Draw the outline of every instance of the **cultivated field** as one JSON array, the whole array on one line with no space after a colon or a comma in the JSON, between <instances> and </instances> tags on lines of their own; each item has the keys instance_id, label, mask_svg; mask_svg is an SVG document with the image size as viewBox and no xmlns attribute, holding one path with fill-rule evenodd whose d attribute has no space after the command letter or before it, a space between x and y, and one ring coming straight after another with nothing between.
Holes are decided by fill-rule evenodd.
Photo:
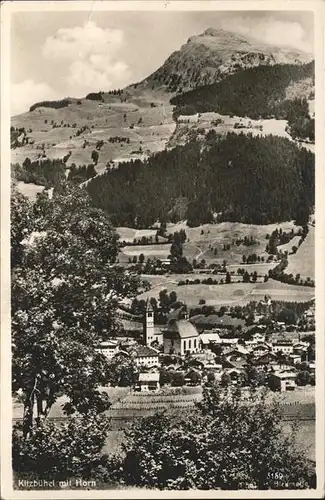
<instances>
[{"instance_id":1,"label":"cultivated field","mask_svg":"<svg viewBox=\"0 0 325 500\"><path fill-rule=\"evenodd\" d=\"M189 285L177 286L178 281L187 277L193 280L193 275L172 275L172 279L168 276L154 276L142 275L142 278L150 282L153 286L150 290L139 295L137 299L145 299L149 297L159 298L159 292L165 288L169 294L172 291L176 291L178 299L185 302L190 307L196 307L201 299L205 300L207 305L215 306L228 305L244 305L251 301L259 301L263 299L265 295L269 295L272 300L304 302L311 300L315 294L315 288L295 285L290 285L270 279L266 282L258 283L243 283L240 277L232 277L233 281L240 279L240 283L234 282L229 284L217 285ZM212 275L212 277L220 280L220 275Z\"/></svg>"},{"instance_id":2,"label":"cultivated field","mask_svg":"<svg viewBox=\"0 0 325 500\"><path fill-rule=\"evenodd\" d=\"M272 300L286 301L291 302L305 302L311 300L315 295L315 289L312 287L308 287L296 285L291 285L283 283L270 279L267 282L258 284L256 286L251 292L250 296L250 300L254 300L258 301L262 299L265 295L269 295Z\"/></svg>"},{"instance_id":3,"label":"cultivated field","mask_svg":"<svg viewBox=\"0 0 325 500\"><path fill-rule=\"evenodd\" d=\"M138 239L144 236L148 238L152 237L154 239L157 231L153 229L144 229L140 230L126 227L117 227L116 230L120 237L121 242L122 241L128 242L132 242L135 240L133 239Z\"/></svg>"},{"instance_id":4,"label":"cultivated field","mask_svg":"<svg viewBox=\"0 0 325 500\"><path fill-rule=\"evenodd\" d=\"M167 258L170 253L170 245L166 244L156 244L154 245L146 245L126 246L122 248L119 254L119 261L122 263L128 261L129 257L139 256L142 253L145 257L145 259L149 258L163 259Z\"/></svg>"},{"instance_id":5,"label":"cultivated field","mask_svg":"<svg viewBox=\"0 0 325 500\"><path fill-rule=\"evenodd\" d=\"M243 304L247 303L251 300L250 295L251 291L256 287L256 284L250 283L241 283L243 282L220 285L195 285L175 286L175 283L166 283L162 286L158 286L138 296L138 299L145 299L148 297L152 297L159 298L159 291L165 288L169 293L172 291L176 291L178 299L185 302L190 307L196 307L199 303L200 299L204 299L207 305L212 305L216 306L227 305Z\"/></svg>"}]
</instances>

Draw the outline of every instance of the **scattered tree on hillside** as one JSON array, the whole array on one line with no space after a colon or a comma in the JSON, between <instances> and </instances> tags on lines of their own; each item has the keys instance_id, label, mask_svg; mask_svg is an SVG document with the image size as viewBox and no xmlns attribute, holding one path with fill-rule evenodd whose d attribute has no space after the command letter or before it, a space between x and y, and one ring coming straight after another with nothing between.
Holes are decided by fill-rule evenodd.
<instances>
[{"instance_id":1,"label":"scattered tree on hillside","mask_svg":"<svg viewBox=\"0 0 325 500\"><path fill-rule=\"evenodd\" d=\"M99 155L98 151L94 150L93 150L91 154L91 158L93 161L95 165L97 165L99 157Z\"/></svg>"}]
</instances>

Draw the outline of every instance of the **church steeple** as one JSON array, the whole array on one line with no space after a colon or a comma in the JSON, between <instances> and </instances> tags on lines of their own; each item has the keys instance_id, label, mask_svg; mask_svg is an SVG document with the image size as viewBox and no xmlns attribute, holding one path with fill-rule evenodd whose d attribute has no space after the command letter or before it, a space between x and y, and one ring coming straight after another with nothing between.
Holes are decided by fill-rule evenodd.
<instances>
[{"instance_id":1,"label":"church steeple","mask_svg":"<svg viewBox=\"0 0 325 500\"><path fill-rule=\"evenodd\" d=\"M144 328L144 340L146 345L149 347L154 340L154 313L153 308L150 302L149 297L147 300L145 317Z\"/></svg>"}]
</instances>

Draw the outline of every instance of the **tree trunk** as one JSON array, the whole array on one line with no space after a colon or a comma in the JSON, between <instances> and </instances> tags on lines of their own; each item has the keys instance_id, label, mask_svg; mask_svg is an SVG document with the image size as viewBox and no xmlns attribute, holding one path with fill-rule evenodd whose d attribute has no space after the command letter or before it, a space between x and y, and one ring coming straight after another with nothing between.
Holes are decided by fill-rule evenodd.
<instances>
[{"instance_id":1,"label":"tree trunk","mask_svg":"<svg viewBox=\"0 0 325 500\"><path fill-rule=\"evenodd\" d=\"M31 434L33 422L33 417L34 397L32 392L26 399L26 400L24 404L23 427L23 437L25 438L29 436Z\"/></svg>"}]
</instances>

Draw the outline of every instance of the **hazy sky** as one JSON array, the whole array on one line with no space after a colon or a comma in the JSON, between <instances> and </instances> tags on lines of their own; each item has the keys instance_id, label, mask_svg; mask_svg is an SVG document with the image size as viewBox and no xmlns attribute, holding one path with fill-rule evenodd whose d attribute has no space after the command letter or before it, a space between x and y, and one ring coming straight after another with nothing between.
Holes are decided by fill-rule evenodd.
<instances>
[{"instance_id":1,"label":"hazy sky","mask_svg":"<svg viewBox=\"0 0 325 500\"><path fill-rule=\"evenodd\" d=\"M90 91L107 90L124 86L142 79L159 67L171 53L185 43L190 36L201 33L209 27L226 29L250 36L273 45L290 47L309 52L313 52L313 14L309 12L275 11L197 12L105 12L17 12L12 15L11 77L12 89L12 115L26 111L33 102L70 96L82 97Z\"/></svg>"}]
</instances>

